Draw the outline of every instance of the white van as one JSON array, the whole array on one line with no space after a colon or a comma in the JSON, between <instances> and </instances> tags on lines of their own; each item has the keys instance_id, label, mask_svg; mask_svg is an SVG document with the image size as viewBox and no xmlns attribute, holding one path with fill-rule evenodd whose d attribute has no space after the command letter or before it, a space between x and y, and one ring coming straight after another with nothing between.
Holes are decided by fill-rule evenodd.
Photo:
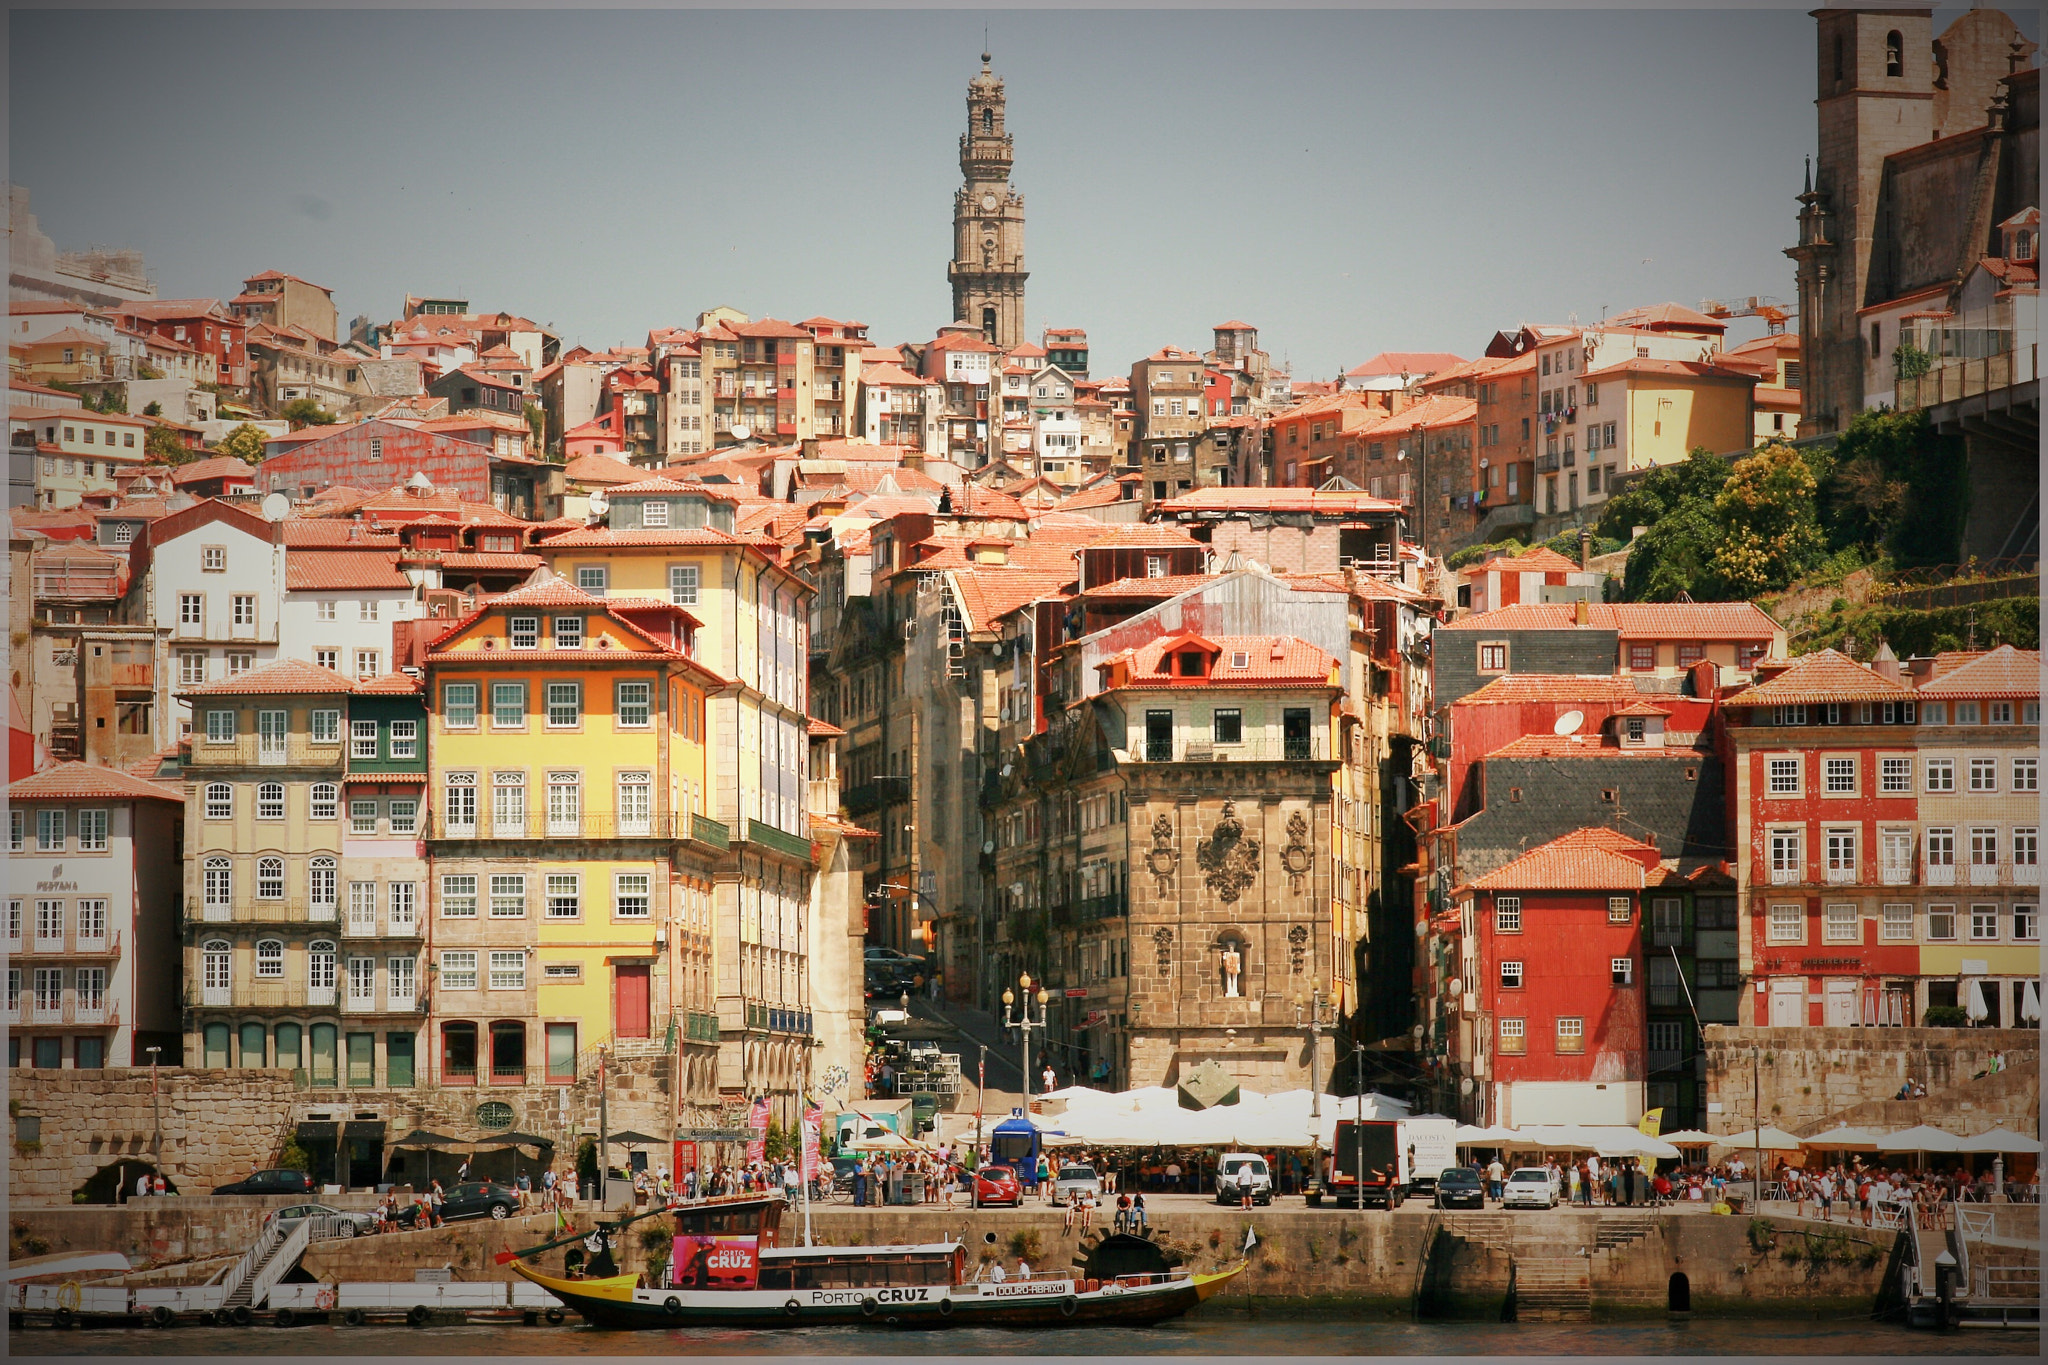
<instances>
[{"instance_id":1,"label":"white van","mask_svg":"<svg viewBox=\"0 0 2048 1365\"><path fill-rule=\"evenodd\" d=\"M1254 1153L1233 1152L1223 1154L1218 1161L1216 1197L1219 1204L1239 1203L1242 1197L1238 1173L1248 1165L1253 1173L1253 1196L1255 1204L1270 1205L1273 1197L1273 1184L1270 1170L1264 1157Z\"/></svg>"}]
</instances>

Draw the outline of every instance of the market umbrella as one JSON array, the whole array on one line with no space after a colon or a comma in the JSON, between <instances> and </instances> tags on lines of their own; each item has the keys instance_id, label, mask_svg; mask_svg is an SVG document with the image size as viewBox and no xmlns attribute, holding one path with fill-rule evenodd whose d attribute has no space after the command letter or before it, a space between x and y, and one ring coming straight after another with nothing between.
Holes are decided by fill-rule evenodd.
<instances>
[{"instance_id":1,"label":"market umbrella","mask_svg":"<svg viewBox=\"0 0 2048 1365\"><path fill-rule=\"evenodd\" d=\"M885 1131L873 1136L859 1139L849 1145L849 1150L865 1152L908 1152L929 1150L924 1144L891 1131Z\"/></svg>"},{"instance_id":2,"label":"market umbrella","mask_svg":"<svg viewBox=\"0 0 2048 1365\"><path fill-rule=\"evenodd\" d=\"M1505 1146L1517 1140L1519 1135L1515 1129L1504 1127L1485 1127L1461 1124L1454 1132L1454 1146L1498 1147Z\"/></svg>"},{"instance_id":3,"label":"market umbrella","mask_svg":"<svg viewBox=\"0 0 2048 1365\"><path fill-rule=\"evenodd\" d=\"M1801 1139L1775 1126L1765 1125L1760 1129L1740 1130L1714 1137L1711 1143L1714 1147L1731 1150L1739 1149L1777 1151L1795 1151L1801 1148Z\"/></svg>"},{"instance_id":4,"label":"market umbrella","mask_svg":"<svg viewBox=\"0 0 2048 1365\"><path fill-rule=\"evenodd\" d=\"M1807 1149L1827 1151L1877 1151L1882 1137L1877 1132L1846 1125L1839 1125L1825 1132L1802 1139L1800 1144Z\"/></svg>"},{"instance_id":5,"label":"market umbrella","mask_svg":"<svg viewBox=\"0 0 2048 1365\"><path fill-rule=\"evenodd\" d=\"M1718 1136L1699 1130L1681 1130L1660 1135L1662 1141L1681 1148L1709 1147L1719 1141Z\"/></svg>"},{"instance_id":6,"label":"market umbrella","mask_svg":"<svg viewBox=\"0 0 2048 1365\"><path fill-rule=\"evenodd\" d=\"M1957 1150L1964 1153L1983 1153L2002 1154L2015 1153L2040 1154L2042 1145L2040 1141L1998 1126L1998 1128L1960 1139Z\"/></svg>"},{"instance_id":7,"label":"market umbrella","mask_svg":"<svg viewBox=\"0 0 2048 1365\"><path fill-rule=\"evenodd\" d=\"M1969 977L1967 981L1967 987L1965 1009L1968 1019L1974 1023L1981 1022L1989 1017L1989 1009L1982 989L1983 983L1980 977Z\"/></svg>"},{"instance_id":8,"label":"market umbrella","mask_svg":"<svg viewBox=\"0 0 2048 1365\"><path fill-rule=\"evenodd\" d=\"M389 1146L394 1149L403 1148L452 1148L463 1145L456 1139L422 1129L416 1129L404 1137L392 1142Z\"/></svg>"},{"instance_id":9,"label":"market umbrella","mask_svg":"<svg viewBox=\"0 0 2048 1365\"><path fill-rule=\"evenodd\" d=\"M630 1130L610 1134L606 1137L608 1142L627 1146L652 1145L661 1145L670 1140Z\"/></svg>"},{"instance_id":10,"label":"market umbrella","mask_svg":"<svg viewBox=\"0 0 2048 1365\"><path fill-rule=\"evenodd\" d=\"M2029 980L2025 983L2019 1011L2021 1019L2026 1022L2038 1024L2040 1020L2040 999L2036 982Z\"/></svg>"},{"instance_id":11,"label":"market umbrella","mask_svg":"<svg viewBox=\"0 0 2048 1365\"><path fill-rule=\"evenodd\" d=\"M1877 1150L1887 1152L1942 1153L1955 1153L1961 1151L1961 1140L1955 1135L1927 1125L1921 1125L1880 1136Z\"/></svg>"},{"instance_id":12,"label":"market umbrella","mask_svg":"<svg viewBox=\"0 0 2048 1365\"><path fill-rule=\"evenodd\" d=\"M481 1147L495 1147L510 1146L543 1149L551 1148L555 1145L552 1139L536 1135L513 1131L478 1140L475 1145ZM649 1141L659 1141L659 1139L649 1139Z\"/></svg>"}]
</instances>

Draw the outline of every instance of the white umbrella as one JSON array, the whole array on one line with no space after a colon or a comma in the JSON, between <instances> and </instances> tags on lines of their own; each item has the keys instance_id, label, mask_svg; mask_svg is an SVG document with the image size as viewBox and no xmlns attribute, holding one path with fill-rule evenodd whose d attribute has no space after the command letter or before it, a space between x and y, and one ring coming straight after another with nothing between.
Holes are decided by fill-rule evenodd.
<instances>
[{"instance_id":1,"label":"white umbrella","mask_svg":"<svg viewBox=\"0 0 2048 1365\"><path fill-rule=\"evenodd\" d=\"M1840 1124L1834 1129L1802 1139L1802 1146L1814 1150L1877 1151L1882 1137L1878 1132Z\"/></svg>"},{"instance_id":2,"label":"white umbrella","mask_svg":"<svg viewBox=\"0 0 2048 1365\"><path fill-rule=\"evenodd\" d=\"M1967 987L1965 1009L1967 1017L1973 1022L1980 1022L1988 1018L1989 1011L1982 989L1982 978L1970 977L1967 981Z\"/></svg>"},{"instance_id":3,"label":"white umbrella","mask_svg":"<svg viewBox=\"0 0 2048 1365\"><path fill-rule=\"evenodd\" d=\"M1775 1126L1764 1125L1760 1133L1755 1128L1721 1135L1713 1139L1712 1147L1733 1150L1797 1151L1802 1144L1799 1138Z\"/></svg>"},{"instance_id":4,"label":"white umbrella","mask_svg":"<svg viewBox=\"0 0 2048 1365\"><path fill-rule=\"evenodd\" d=\"M1454 1132L1454 1142L1456 1146L1500 1147L1509 1145L1519 1138L1516 1129L1502 1127L1484 1127L1461 1124Z\"/></svg>"},{"instance_id":5,"label":"white umbrella","mask_svg":"<svg viewBox=\"0 0 2048 1365\"><path fill-rule=\"evenodd\" d=\"M1961 1151L1961 1139L1951 1133L1926 1125L1922 1125L1884 1135L1880 1138L1877 1150L1885 1152L1954 1153Z\"/></svg>"},{"instance_id":6,"label":"white umbrella","mask_svg":"<svg viewBox=\"0 0 2048 1365\"><path fill-rule=\"evenodd\" d=\"M1960 1140L1956 1150L1965 1153L1992 1153L1996 1154L2019 1153L2039 1154L2043 1147L2039 1140L1999 1127Z\"/></svg>"},{"instance_id":7,"label":"white umbrella","mask_svg":"<svg viewBox=\"0 0 2048 1365\"><path fill-rule=\"evenodd\" d=\"M1699 1130L1682 1130L1660 1135L1662 1141L1678 1147L1704 1147L1711 1146L1720 1140L1717 1136Z\"/></svg>"},{"instance_id":8,"label":"white umbrella","mask_svg":"<svg viewBox=\"0 0 2048 1365\"><path fill-rule=\"evenodd\" d=\"M2036 981L2028 980L2024 986L2023 996L2019 1011L2021 1019L2029 1023L2040 1023L2040 1000Z\"/></svg>"}]
</instances>

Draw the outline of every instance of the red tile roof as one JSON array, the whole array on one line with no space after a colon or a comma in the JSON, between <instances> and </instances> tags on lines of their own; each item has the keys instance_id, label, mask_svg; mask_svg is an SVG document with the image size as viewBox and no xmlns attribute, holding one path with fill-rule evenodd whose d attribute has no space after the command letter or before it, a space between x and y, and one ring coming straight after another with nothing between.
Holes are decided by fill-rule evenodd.
<instances>
[{"instance_id":1,"label":"red tile roof","mask_svg":"<svg viewBox=\"0 0 2048 1365\"><path fill-rule=\"evenodd\" d=\"M1918 695L1937 698L2031 699L2041 694L2041 656L2039 650L2023 650L2006 645L1938 675L1918 689Z\"/></svg>"},{"instance_id":2,"label":"red tile roof","mask_svg":"<svg viewBox=\"0 0 2048 1365\"><path fill-rule=\"evenodd\" d=\"M1570 833L1535 849L1469 884L1470 889L1490 891L1640 891L1659 860L1655 845L1642 843L1607 828L1587 828Z\"/></svg>"},{"instance_id":3,"label":"red tile roof","mask_svg":"<svg viewBox=\"0 0 2048 1365\"><path fill-rule=\"evenodd\" d=\"M646 470L600 454L587 454L568 461L563 467L563 476L566 482L603 485L627 485L644 480L647 476Z\"/></svg>"},{"instance_id":4,"label":"red tile roof","mask_svg":"<svg viewBox=\"0 0 2048 1365\"><path fill-rule=\"evenodd\" d=\"M1700 763L1711 757L1711 750L1692 747L1674 746L1656 747L1645 745L1622 746L1601 733L1565 735L1543 734L1523 736L1485 754L1486 759L1599 757L1603 758L1628 757L1661 758Z\"/></svg>"},{"instance_id":5,"label":"red tile roof","mask_svg":"<svg viewBox=\"0 0 2048 1365\"><path fill-rule=\"evenodd\" d=\"M218 456L175 467L170 471L172 484L179 486L214 479L246 480L253 485L256 479L256 469L239 458L231 456Z\"/></svg>"},{"instance_id":6,"label":"red tile roof","mask_svg":"<svg viewBox=\"0 0 2048 1365\"><path fill-rule=\"evenodd\" d=\"M1520 572L1579 572L1580 565L1547 547L1538 547L1517 555L1498 554L1459 570L1461 576L1477 575L1493 571Z\"/></svg>"},{"instance_id":7,"label":"red tile roof","mask_svg":"<svg viewBox=\"0 0 2048 1365\"><path fill-rule=\"evenodd\" d=\"M1605 326L1661 330L1679 330L1709 332L1716 335L1725 333L1728 324L1676 303L1667 302L1663 304L1640 307L1616 314L1605 320Z\"/></svg>"},{"instance_id":8,"label":"red tile roof","mask_svg":"<svg viewBox=\"0 0 2048 1365\"><path fill-rule=\"evenodd\" d=\"M1088 588L1080 594L1084 599L1138 598L1152 600L1162 600L1216 582L1215 576L1195 574L1149 577L1126 577Z\"/></svg>"},{"instance_id":9,"label":"red tile roof","mask_svg":"<svg viewBox=\"0 0 2048 1365\"><path fill-rule=\"evenodd\" d=\"M1131 668L1126 686L1132 688L1302 685L1307 686L1336 686L1331 679L1336 660L1316 646L1297 637L1264 635L1220 635L1196 637L1219 650L1209 678L1191 678L1159 671L1162 655L1184 648L1191 638L1190 631L1156 639L1104 662L1128 659ZM1246 655L1245 667L1233 666L1236 654Z\"/></svg>"},{"instance_id":10,"label":"red tile roof","mask_svg":"<svg viewBox=\"0 0 2048 1365\"><path fill-rule=\"evenodd\" d=\"M1384 352L1345 372L1345 377L1362 377L1395 376L1406 374L1432 374L1464 363L1463 358L1451 353L1413 352Z\"/></svg>"},{"instance_id":11,"label":"red tile roof","mask_svg":"<svg viewBox=\"0 0 2048 1365\"><path fill-rule=\"evenodd\" d=\"M362 695L409 695L419 693L423 686L422 681L403 673L393 673L357 683L353 692Z\"/></svg>"},{"instance_id":12,"label":"red tile roof","mask_svg":"<svg viewBox=\"0 0 2048 1365\"><path fill-rule=\"evenodd\" d=\"M542 545L548 550L672 546L736 546L748 543L741 537L709 527L687 528L620 530L597 528L566 531L548 538Z\"/></svg>"},{"instance_id":13,"label":"red tile roof","mask_svg":"<svg viewBox=\"0 0 2048 1365\"><path fill-rule=\"evenodd\" d=\"M1669 716L1675 713L1668 708L1657 706L1647 701L1639 699L1612 712L1616 716Z\"/></svg>"},{"instance_id":14,"label":"red tile roof","mask_svg":"<svg viewBox=\"0 0 2048 1365\"><path fill-rule=\"evenodd\" d=\"M1106 526L1102 534L1091 539L1088 548L1117 550L1144 549L1180 549L1202 546L1200 542L1176 525L1157 523L1133 523Z\"/></svg>"},{"instance_id":15,"label":"red tile roof","mask_svg":"<svg viewBox=\"0 0 2048 1365\"><path fill-rule=\"evenodd\" d=\"M9 783L8 795L10 802L90 800L158 800L182 804L182 793L120 770L77 762L64 762Z\"/></svg>"},{"instance_id":16,"label":"red tile roof","mask_svg":"<svg viewBox=\"0 0 2048 1365\"><path fill-rule=\"evenodd\" d=\"M1064 589L1073 581L1071 573L999 566L954 569L952 574L970 632L992 629L995 622L1029 603L1044 599L1065 599Z\"/></svg>"},{"instance_id":17,"label":"red tile roof","mask_svg":"<svg viewBox=\"0 0 2048 1365\"><path fill-rule=\"evenodd\" d=\"M1761 640L1773 637L1778 629L1770 617L1752 603L1588 603L1588 626L1618 630L1623 639L1723 640ZM1485 631L1560 629L1574 626L1576 603L1518 604L1467 616L1438 629Z\"/></svg>"},{"instance_id":18,"label":"red tile roof","mask_svg":"<svg viewBox=\"0 0 2048 1365\"><path fill-rule=\"evenodd\" d=\"M1864 700L1909 700L1913 694L1909 689L1878 674L1835 649L1827 649L1793 660L1783 672L1727 698L1733 705L1801 705Z\"/></svg>"},{"instance_id":19,"label":"red tile roof","mask_svg":"<svg viewBox=\"0 0 2048 1365\"><path fill-rule=\"evenodd\" d=\"M236 676L181 690L179 696L287 695L316 695L351 692L354 683L335 671L301 660L281 659Z\"/></svg>"},{"instance_id":20,"label":"red tile roof","mask_svg":"<svg viewBox=\"0 0 2048 1365\"><path fill-rule=\"evenodd\" d=\"M951 493L951 514L955 516L982 519L1001 519L1029 521L1030 513L1023 503L1007 494L968 481Z\"/></svg>"},{"instance_id":21,"label":"red tile roof","mask_svg":"<svg viewBox=\"0 0 2048 1365\"><path fill-rule=\"evenodd\" d=\"M539 555L526 553L442 551L438 560L443 569L472 572L529 572L544 562Z\"/></svg>"},{"instance_id":22,"label":"red tile roof","mask_svg":"<svg viewBox=\"0 0 2048 1365\"><path fill-rule=\"evenodd\" d=\"M372 548L349 550L301 550L287 553L286 562L286 586L288 591L381 590L408 591L414 585L396 568L396 551Z\"/></svg>"},{"instance_id":23,"label":"red tile roof","mask_svg":"<svg viewBox=\"0 0 2048 1365\"><path fill-rule=\"evenodd\" d=\"M1456 700L1455 705L1520 704L1534 702L1626 705L1642 695L1631 678L1608 675L1563 675L1512 673L1497 677L1472 693Z\"/></svg>"},{"instance_id":24,"label":"red tile roof","mask_svg":"<svg viewBox=\"0 0 2048 1365\"><path fill-rule=\"evenodd\" d=\"M811 717L808 721L807 733L810 737L817 738L842 737L847 733L844 729L822 719Z\"/></svg>"},{"instance_id":25,"label":"red tile roof","mask_svg":"<svg viewBox=\"0 0 2048 1365\"><path fill-rule=\"evenodd\" d=\"M1655 377L1742 381L1754 383L1759 376L1747 369L1702 362L1637 358L1631 358L1584 375L1585 380L1594 381L1611 376L1633 374Z\"/></svg>"}]
</instances>

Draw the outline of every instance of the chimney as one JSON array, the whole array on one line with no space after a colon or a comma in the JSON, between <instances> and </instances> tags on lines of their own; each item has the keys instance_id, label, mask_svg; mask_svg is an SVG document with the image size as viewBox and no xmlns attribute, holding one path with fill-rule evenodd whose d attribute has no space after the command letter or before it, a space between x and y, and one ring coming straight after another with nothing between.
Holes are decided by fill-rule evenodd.
<instances>
[{"instance_id":1,"label":"chimney","mask_svg":"<svg viewBox=\"0 0 2048 1365\"><path fill-rule=\"evenodd\" d=\"M1590 605L1587 599L1582 597L1574 600L1574 624L1581 626L1586 626L1590 624Z\"/></svg>"},{"instance_id":2,"label":"chimney","mask_svg":"<svg viewBox=\"0 0 2048 1365\"><path fill-rule=\"evenodd\" d=\"M1579 566L1581 570L1590 570L1592 532L1590 527L1581 526L1578 533L1579 559Z\"/></svg>"},{"instance_id":3,"label":"chimney","mask_svg":"<svg viewBox=\"0 0 2048 1365\"><path fill-rule=\"evenodd\" d=\"M1869 666L1874 673L1894 683L1903 683L1903 671L1899 660L1887 642L1881 640L1879 647Z\"/></svg>"}]
</instances>

